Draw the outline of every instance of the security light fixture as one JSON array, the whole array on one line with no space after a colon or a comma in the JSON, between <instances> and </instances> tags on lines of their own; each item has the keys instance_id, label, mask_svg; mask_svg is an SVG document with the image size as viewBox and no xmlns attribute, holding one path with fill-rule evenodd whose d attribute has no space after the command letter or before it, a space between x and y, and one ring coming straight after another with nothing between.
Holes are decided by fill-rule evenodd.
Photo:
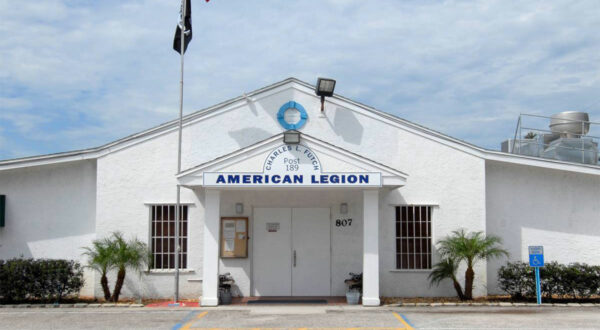
<instances>
[{"instance_id":1,"label":"security light fixture","mask_svg":"<svg viewBox=\"0 0 600 330\"><path fill-rule=\"evenodd\" d=\"M294 130L291 130L284 132L283 140L285 144L299 144L300 140L300 132Z\"/></svg>"},{"instance_id":2,"label":"security light fixture","mask_svg":"<svg viewBox=\"0 0 600 330\"><path fill-rule=\"evenodd\" d=\"M348 212L348 204L346 203L341 203L340 206L340 213L343 214L347 214Z\"/></svg>"},{"instance_id":3,"label":"security light fixture","mask_svg":"<svg viewBox=\"0 0 600 330\"><path fill-rule=\"evenodd\" d=\"M335 88L336 82L334 79L324 78L318 78L317 83L315 90L316 94L317 95L321 97L321 111L324 111L324 105L325 97L327 97L332 96Z\"/></svg>"},{"instance_id":4,"label":"security light fixture","mask_svg":"<svg viewBox=\"0 0 600 330\"><path fill-rule=\"evenodd\" d=\"M242 203L237 203L236 202L235 207L236 214L243 214L244 210L244 204Z\"/></svg>"}]
</instances>

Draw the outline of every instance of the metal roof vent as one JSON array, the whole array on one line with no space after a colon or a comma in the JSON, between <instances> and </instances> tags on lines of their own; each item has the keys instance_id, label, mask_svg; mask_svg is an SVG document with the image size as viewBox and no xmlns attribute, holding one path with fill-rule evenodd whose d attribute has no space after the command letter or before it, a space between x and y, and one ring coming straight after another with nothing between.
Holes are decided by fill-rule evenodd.
<instances>
[{"instance_id":1,"label":"metal roof vent","mask_svg":"<svg viewBox=\"0 0 600 330\"><path fill-rule=\"evenodd\" d=\"M561 137L572 138L578 138L582 137L588 133L590 128L589 116L587 112L570 111L566 111L551 116L551 121L549 127L552 132L561 134Z\"/></svg>"},{"instance_id":2,"label":"metal roof vent","mask_svg":"<svg viewBox=\"0 0 600 330\"><path fill-rule=\"evenodd\" d=\"M538 157L585 164L600 165L598 146L600 142L600 136L596 136L600 123L590 122L588 113L576 111L565 111L553 115L549 117L535 114L520 114L514 138L503 141L500 149L505 152L527 156ZM544 126L548 125L550 129L541 127L542 121ZM528 133L525 136L523 130Z\"/></svg>"}]
</instances>

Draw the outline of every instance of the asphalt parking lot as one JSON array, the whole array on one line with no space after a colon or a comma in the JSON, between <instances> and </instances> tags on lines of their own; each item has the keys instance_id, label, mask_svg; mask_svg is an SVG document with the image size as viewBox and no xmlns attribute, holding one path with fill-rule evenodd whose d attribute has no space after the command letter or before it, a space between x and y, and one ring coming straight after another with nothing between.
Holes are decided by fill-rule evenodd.
<instances>
[{"instance_id":1,"label":"asphalt parking lot","mask_svg":"<svg viewBox=\"0 0 600 330\"><path fill-rule=\"evenodd\" d=\"M390 329L583 329L600 329L600 308L596 307L567 308L559 307L438 307L369 308L338 306L257 306L255 307L215 308L211 309L161 309L139 308L115 309L20 309L16 308L0 310L0 329L193 329Z\"/></svg>"}]
</instances>

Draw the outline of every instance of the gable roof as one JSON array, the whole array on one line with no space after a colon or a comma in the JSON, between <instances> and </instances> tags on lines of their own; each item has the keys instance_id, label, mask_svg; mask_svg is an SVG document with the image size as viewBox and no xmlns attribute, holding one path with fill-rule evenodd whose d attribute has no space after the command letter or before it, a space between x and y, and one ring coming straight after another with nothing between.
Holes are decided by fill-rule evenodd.
<instances>
[{"instance_id":1,"label":"gable roof","mask_svg":"<svg viewBox=\"0 0 600 330\"><path fill-rule=\"evenodd\" d=\"M486 149L428 128L339 95L335 94L327 99L328 103L335 104L363 114L409 132L483 159L504 162L591 174L600 175L600 166L568 162L550 159L519 155ZM146 130L94 148L0 161L0 170L82 160L87 159L95 159L112 152L136 144L177 129L178 119L175 119ZM183 116L183 125L189 124L215 113L232 110L249 102L255 101L253 97L262 98L288 88L295 88L300 91L314 96L314 86L295 78L291 77L284 80L187 115Z\"/></svg>"},{"instance_id":2,"label":"gable roof","mask_svg":"<svg viewBox=\"0 0 600 330\"><path fill-rule=\"evenodd\" d=\"M367 172L377 172L381 173L383 186L403 186L408 176L406 173L362 156L304 133L301 133L302 144L309 147L320 154L331 156L342 162L354 165L358 168ZM183 185L201 185L203 172L226 172L225 168L240 161L265 152L270 153L274 147L281 146L282 140L284 133L282 132L264 140L204 163L184 170L176 176Z\"/></svg>"}]
</instances>

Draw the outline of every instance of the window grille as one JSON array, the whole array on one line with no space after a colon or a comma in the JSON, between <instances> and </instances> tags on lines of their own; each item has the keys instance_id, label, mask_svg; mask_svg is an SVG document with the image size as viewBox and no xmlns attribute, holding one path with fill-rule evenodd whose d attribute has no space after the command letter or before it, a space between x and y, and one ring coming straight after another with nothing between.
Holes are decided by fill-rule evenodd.
<instances>
[{"instance_id":1,"label":"window grille","mask_svg":"<svg viewBox=\"0 0 600 330\"><path fill-rule=\"evenodd\" d=\"M422 206L413 205L409 206L396 206L396 268L409 270L418 269L431 269L432 260L431 259L432 254L431 231L431 206Z\"/></svg>"},{"instance_id":2,"label":"window grille","mask_svg":"<svg viewBox=\"0 0 600 330\"><path fill-rule=\"evenodd\" d=\"M151 214L151 233L152 269L175 269L175 253L176 249L175 242L175 205L152 205L150 210ZM187 268L187 250L188 232L188 205L180 205L179 240L180 249L179 262L179 267L184 269Z\"/></svg>"}]
</instances>

